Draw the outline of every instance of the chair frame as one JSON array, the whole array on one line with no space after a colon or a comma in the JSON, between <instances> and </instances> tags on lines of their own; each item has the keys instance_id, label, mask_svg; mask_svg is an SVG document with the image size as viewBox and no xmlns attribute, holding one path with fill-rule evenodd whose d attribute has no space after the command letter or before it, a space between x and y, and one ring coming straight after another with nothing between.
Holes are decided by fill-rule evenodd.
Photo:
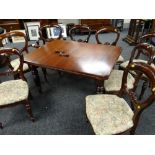
<instances>
[{"instance_id":1,"label":"chair frame","mask_svg":"<svg viewBox=\"0 0 155 155\"><path fill-rule=\"evenodd\" d=\"M140 62L131 62L124 71L123 77L122 80L122 86L120 91L118 95L119 96L121 97L122 96L125 94L127 94L129 97L131 101L131 106L133 110L134 114L133 120L134 126L128 130L126 131L130 131L130 134L135 134L135 131L137 127L141 113L143 112L143 110L151 105L155 99L155 71L153 67L148 64ZM127 89L127 77L131 70L137 73L138 76L136 77L141 77L143 74L147 75L148 78L151 84L152 89L151 90L152 94L146 99L142 101L136 99L135 92L136 91ZM136 81L138 82L140 79L141 78L137 78Z\"/></svg>"},{"instance_id":2,"label":"chair frame","mask_svg":"<svg viewBox=\"0 0 155 155\"><path fill-rule=\"evenodd\" d=\"M145 39L150 39L154 37L155 37L155 32L151 32L149 33L148 33L140 37L139 40L140 43L144 42Z\"/></svg>"},{"instance_id":3,"label":"chair frame","mask_svg":"<svg viewBox=\"0 0 155 155\"><path fill-rule=\"evenodd\" d=\"M47 44L46 43L46 42L50 42L54 40L61 39L63 39L62 32L63 31L61 27L62 26L57 25L49 24L47 25L45 25L39 28L39 33L40 37L38 41L35 43L38 44L34 46L37 48L40 48L39 40L42 40L43 41L43 45ZM59 34L58 38L52 39L54 38L45 38L43 35L43 30L47 31L45 30L48 28L52 28L53 27L58 28L60 30L60 34ZM47 83L48 79L47 81L47 75L46 77L47 73L46 68L42 68L43 74L44 72L44 77ZM58 72L59 76L61 76L61 72L59 70Z\"/></svg>"},{"instance_id":4,"label":"chair frame","mask_svg":"<svg viewBox=\"0 0 155 155\"><path fill-rule=\"evenodd\" d=\"M39 28L39 32L40 38L38 39L43 41L43 45L44 44L47 42L49 42L55 40L55 39L51 38L45 38L43 35L43 30L46 30L48 28L54 27L59 29L60 30L60 34L59 34L58 38L55 38L58 39L64 38L62 36L62 29L59 25L55 25L49 24L50 25L45 25ZM39 45L39 42L36 43Z\"/></svg>"},{"instance_id":5,"label":"chair frame","mask_svg":"<svg viewBox=\"0 0 155 155\"><path fill-rule=\"evenodd\" d=\"M9 70L8 70L4 72L0 72L0 76L4 76L15 75L13 74L18 75L18 78L24 80L22 81L26 81L26 78L24 77L23 70L23 66L24 60L23 56L19 50L15 48L3 48L1 49L0 50L0 54L5 54L7 58L6 65L8 64ZM24 100L19 102L9 104L5 105L0 105L0 108L11 107L11 106L15 106L19 104L24 104L27 112L32 122L33 121L34 123L34 118L32 112L30 103L28 99L28 98ZM19 67L18 67L15 71L11 65L9 56L11 55L15 55L19 57L20 63ZM0 128L3 128L2 123L0 123Z\"/></svg>"},{"instance_id":6,"label":"chair frame","mask_svg":"<svg viewBox=\"0 0 155 155\"><path fill-rule=\"evenodd\" d=\"M136 45L132 51L131 56L129 62L130 63L134 61L132 60L138 59L140 56L142 54L148 58L147 64L151 65L152 64L154 60L155 52L153 49L153 46L147 43L141 43L137 45L137 47ZM143 82L143 86L141 92L141 96L140 94L139 99L142 99L144 93L147 86L147 79L143 76L141 76L141 80L145 81ZM136 82L134 87L136 90L137 85ZM135 76L131 71L130 75L131 73L134 78ZM121 69L125 70L123 69L125 68L121 68L121 65L120 68ZM143 51L146 50L146 52Z\"/></svg>"},{"instance_id":7,"label":"chair frame","mask_svg":"<svg viewBox=\"0 0 155 155\"><path fill-rule=\"evenodd\" d=\"M134 114L133 119L133 123L134 125L129 129L123 132L116 134L118 135L122 134L126 134L128 133L132 135L135 134L136 129L138 125L140 117L144 109L148 107L154 102L155 98L155 69L151 66L148 64L141 62L131 62L126 68L124 71L122 79L122 83L121 88L118 94L116 95L122 98L124 95L129 96L129 97L131 104L131 109L132 109ZM128 89L127 86L127 78L130 71L135 71L139 77L143 75L144 73L148 77L151 83L151 95L146 99L142 101L137 100L137 98L133 89ZM86 115L86 119L88 123L89 121ZM140 81L140 78L137 78L137 83L139 79ZM94 133L95 135L95 132Z\"/></svg>"},{"instance_id":8,"label":"chair frame","mask_svg":"<svg viewBox=\"0 0 155 155\"><path fill-rule=\"evenodd\" d=\"M17 31L10 31L12 32L8 32L4 34L0 35L0 40L6 39L7 38L11 38L15 36L19 36L24 38L25 42L24 43L24 47L22 49L18 49L20 54L22 54L23 56L24 51L27 55L29 53L28 48L28 47L32 47L37 48L36 46L32 45L28 45L28 41L27 37L24 33ZM32 71L31 72L35 83L38 88L39 92L42 92L42 90L39 83L40 83L40 80L39 75L38 78L39 79L36 79L36 75L38 75L36 72L38 72L37 69L37 67L27 64L29 68L27 71L22 71L25 73ZM16 76L18 77L18 75L16 75L14 76L16 80ZM44 72L43 70L43 74L45 74Z\"/></svg>"},{"instance_id":9,"label":"chair frame","mask_svg":"<svg viewBox=\"0 0 155 155\"><path fill-rule=\"evenodd\" d=\"M106 26L108 27L104 27L99 30L95 33L95 37L98 44L111 45L116 45L119 39L120 35L119 31L117 31L119 30L115 28L110 26ZM107 42L103 43L99 40L99 34L104 33L106 33L109 32L107 33L111 32L116 34L116 36L115 40L111 43Z\"/></svg>"},{"instance_id":10,"label":"chair frame","mask_svg":"<svg viewBox=\"0 0 155 155\"><path fill-rule=\"evenodd\" d=\"M89 26L85 25L74 25L69 31L69 35L72 41L76 41L86 43L88 43L91 35L91 30ZM73 36L73 32L76 30L80 30L81 33L82 30L86 30L87 33L88 31L88 35L86 39L85 40L79 39L80 40L75 40Z\"/></svg>"}]
</instances>

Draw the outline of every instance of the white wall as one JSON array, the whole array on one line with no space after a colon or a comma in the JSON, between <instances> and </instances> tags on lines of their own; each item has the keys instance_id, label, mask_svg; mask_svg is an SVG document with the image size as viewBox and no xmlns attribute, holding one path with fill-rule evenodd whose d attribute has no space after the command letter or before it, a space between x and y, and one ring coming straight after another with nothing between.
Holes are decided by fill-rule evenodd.
<instances>
[{"instance_id":1,"label":"white wall","mask_svg":"<svg viewBox=\"0 0 155 155\"><path fill-rule=\"evenodd\" d=\"M124 24L123 28L129 28L130 19L124 19Z\"/></svg>"}]
</instances>

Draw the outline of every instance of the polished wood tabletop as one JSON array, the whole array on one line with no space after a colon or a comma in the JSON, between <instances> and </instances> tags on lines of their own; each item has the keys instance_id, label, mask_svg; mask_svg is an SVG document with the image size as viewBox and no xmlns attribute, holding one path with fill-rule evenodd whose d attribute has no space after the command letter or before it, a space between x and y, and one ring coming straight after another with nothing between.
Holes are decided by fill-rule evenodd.
<instances>
[{"instance_id":1,"label":"polished wood tabletop","mask_svg":"<svg viewBox=\"0 0 155 155\"><path fill-rule=\"evenodd\" d=\"M82 75L90 77L97 79L100 79L107 80L117 60L121 53L121 48L116 46L103 45L87 43L82 43L73 41L61 40L54 40L54 41L46 43L46 44L30 53L26 55L25 55L24 59L27 63L47 68L54 69L71 73L76 74Z\"/></svg>"}]
</instances>

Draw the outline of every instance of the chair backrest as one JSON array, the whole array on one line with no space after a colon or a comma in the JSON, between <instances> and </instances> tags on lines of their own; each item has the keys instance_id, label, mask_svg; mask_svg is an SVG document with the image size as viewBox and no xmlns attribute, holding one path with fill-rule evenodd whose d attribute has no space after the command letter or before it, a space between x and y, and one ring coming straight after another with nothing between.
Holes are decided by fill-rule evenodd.
<instances>
[{"instance_id":1,"label":"chair backrest","mask_svg":"<svg viewBox=\"0 0 155 155\"><path fill-rule=\"evenodd\" d=\"M24 80L25 80L25 78L23 74L23 65L24 59L22 54L19 53L21 52L17 49L15 48L11 48L3 47L1 48L0 49L0 55L4 55L6 56L6 60L5 65L6 69L3 71L4 70L0 70L0 76L11 76L18 75L18 77ZM19 62L20 62L18 66L15 67L17 68L13 68L13 67L10 62L11 62L12 58L12 57L16 57L19 58Z\"/></svg>"},{"instance_id":2,"label":"chair backrest","mask_svg":"<svg viewBox=\"0 0 155 155\"><path fill-rule=\"evenodd\" d=\"M115 45L116 45L119 39L120 35L119 31L115 28L110 26L106 26L108 27L104 27L99 30L95 33L95 37L98 44ZM109 35L110 33L113 34L112 38L113 36L112 40L114 41L102 42L99 36L100 35L102 35L102 37L106 36L108 32Z\"/></svg>"},{"instance_id":3,"label":"chair backrest","mask_svg":"<svg viewBox=\"0 0 155 155\"><path fill-rule=\"evenodd\" d=\"M151 45L147 43L141 43L137 45L137 47L136 45L132 51L131 56L129 62L130 63L135 59L140 59L140 57L143 57L143 59L146 59L147 63L150 64L152 63L154 58L155 52L153 49L152 45Z\"/></svg>"},{"instance_id":4,"label":"chair backrest","mask_svg":"<svg viewBox=\"0 0 155 155\"><path fill-rule=\"evenodd\" d=\"M152 38L155 38L155 32L151 32L149 33L148 33L140 37L139 40L140 43L144 42L151 43L152 42Z\"/></svg>"},{"instance_id":5,"label":"chair backrest","mask_svg":"<svg viewBox=\"0 0 155 155\"><path fill-rule=\"evenodd\" d=\"M43 41L44 45L46 41L47 42L51 41L55 39L61 39L62 37L62 28L58 25L45 25L39 28L39 32L40 38L39 39Z\"/></svg>"},{"instance_id":6,"label":"chair backrest","mask_svg":"<svg viewBox=\"0 0 155 155\"><path fill-rule=\"evenodd\" d=\"M18 47L19 53L23 53L24 52L28 53L28 41L27 37L24 33L17 31L11 31L13 32L8 32L4 34L1 34L0 36L0 40L3 40L1 41L5 40L9 40L13 38L14 37L22 37L24 40L23 44L20 50ZM14 44L13 46L15 46Z\"/></svg>"},{"instance_id":7,"label":"chair backrest","mask_svg":"<svg viewBox=\"0 0 155 155\"><path fill-rule=\"evenodd\" d=\"M128 95L131 102L131 106L133 110L134 114L133 120L134 124L134 125L131 131L134 134L135 131L139 120L140 115L144 109L151 105L155 99L155 69L151 66L148 64L141 62L131 62L127 67L124 72L122 80L122 86L120 91L120 95L126 94L127 95ZM145 99L141 100L138 100L138 96L134 90L132 89L128 89L127 86L127 79L129 71L134 71L138 76L142 76L143 73L147 78L150 83L150 87L149 85L147 92L147 97L145 94ZM138 82L140 83L140 78Z\"/></svg>"},{"instance_id":8,"label":"chair backrest","mask_svg":"<svg viewBox=\"0 0 155 155\"><path fill-rule=\"evenodd\" d=\"M91 35L91 28L90 30L89 26L85 25L74 25L69 31L69 35L71 39L71 40L75 41L88 43ZM80 36L80 39L76 36L76 39L75 36L76 34L81 34L79 35L83 34L82 33L87 35L84 37L84 38Z\"/></svg>"}]
</instances>

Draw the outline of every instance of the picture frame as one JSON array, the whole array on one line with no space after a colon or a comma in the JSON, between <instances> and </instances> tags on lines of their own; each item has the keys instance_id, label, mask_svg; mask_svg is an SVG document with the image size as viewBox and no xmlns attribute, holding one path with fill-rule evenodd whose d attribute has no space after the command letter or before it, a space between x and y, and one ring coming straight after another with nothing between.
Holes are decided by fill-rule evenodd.
<instances>
[{"instance_id":1,"label":"picture frame","mask_svg":"<svg viewBox=\"0 0 155 155\"><path fill-rule=\"evenodd\" d=\"M46 30L47 38L49 39L53 38L51 31L52 32L51 28L47 28Z\"/></svg>"},{"instance_id":2,"label":"picture frame","mask_svg":"<svg viewBox=\"0 0 155 155\"><path fill-rule=\"evenodd\" d=\"M39 39L39 26L37 25L31 25L33 26L28 26L28 32L29 40L34 40L32 41L37 40Z\"/></svg>"},{"instance_id":3,"label":"picture frame","mask_svg":"<svg viewBox=\"0 0 155 155\"><path fill-rule=\"evenodd\" d=\"M3 45L7 44L9 42L7 38L5 39L3 39L2 42ZM7 33L6 32L6 29L5 29L3 34Z\"/></svg>"},{"instance_id":4,"label":"picture frame","mask_svg":"<svg viewBox=\"0 0 155 155\"><path fill-rule=\"evenodd\" d=\"M59 37L59 29L55 27L53 27L45 29L47 30L47 36L49 39L52 38L54 39ZM67 38L66 25L62 24L58 24L62 29L62 36L63 38Z\"/></svg>"},{"instance_id":5,"label":"picture frame","mask_svg":"<svg viewBox=\"0 0 155 155\"><path fill-rule=\"evenodd\" d=\"M34 41L35 39L35 41L39 39L40 35L39 37L39 32L40 22L28 22L24 23L24 25L26 30L30 41Z\"/></svg>"},{"instance_id":6,"label":"picture frame","mask_svg":"<svg viewBox=\"0 0 155 155\"><path fill-rule=\"evenodd\" d=\"M63 38L67 38L67 36L66 25L64 24L58 24L62 29L62 34Z\"/></svg>"},{"instance_id":7,"label":"picture frame","mask_svg":"<svg viewBox=\"0 0 155 155\"><path fill-rule=\"evenodd\" d=\"M24 37L17 36L13 36L12 38L12 42L15 43L25 42L25 41ZM26 36L26 31L24 30L15 30L13 31L9 31L12 32L17 32L15 31L20 32L21 32L25 34Z\"/></svg>"}]
</instances>

